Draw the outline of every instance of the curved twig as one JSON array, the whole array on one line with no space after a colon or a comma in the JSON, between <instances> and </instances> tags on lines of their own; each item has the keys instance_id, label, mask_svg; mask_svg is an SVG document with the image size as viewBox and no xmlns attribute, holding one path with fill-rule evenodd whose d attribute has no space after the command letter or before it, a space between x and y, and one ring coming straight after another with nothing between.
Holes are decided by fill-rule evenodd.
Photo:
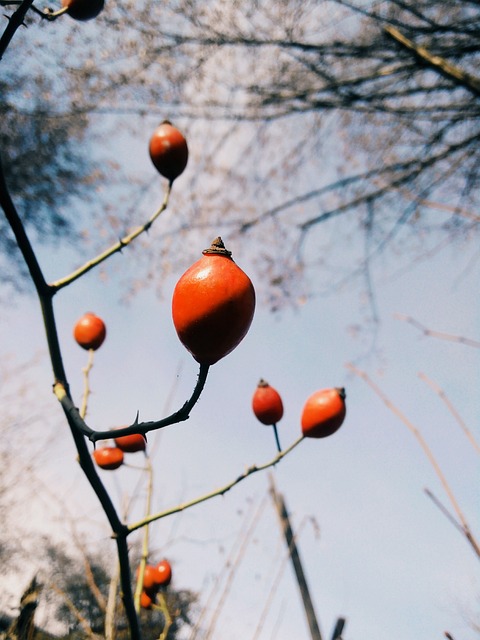
<instances>
[{"instance_id":1,"label":"curved twig","mask_svg":"<svg viewBox=\"0 0 480 640\"><path fill-rule=\"evenodd\" d=\"M149 432L163 428L170 425L185 421L189 418L191 411L197 402L205 385L209 369L209 365L201 364L196 384L193 392L191 396L180 409L163 419L156 421L142 422L138 422L138 414L133 424L129 426L120 428L115 430L115 437L140 433L144 435ZM96 431L89 427L82 418L78 409L62 383L59 382L54 385L54 393L61 404L65 412L74 425L77 431L87 437L91 442L95 443L100 440L112 438L112 430Z\"/></svg>"}]
</instances>

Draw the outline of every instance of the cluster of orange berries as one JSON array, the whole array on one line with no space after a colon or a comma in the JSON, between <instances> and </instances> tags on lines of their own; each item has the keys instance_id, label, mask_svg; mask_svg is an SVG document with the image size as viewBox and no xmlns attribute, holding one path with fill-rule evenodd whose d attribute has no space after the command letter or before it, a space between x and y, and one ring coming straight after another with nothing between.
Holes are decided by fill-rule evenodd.
<instances>
[{"instance_id":1,"label":"cluster of orange berries","mask_svg":"<svg viewBox=\"0 0 480 640\"><path fill-rule=\"evenodd\" d=\"M172 569L170 563L164 559L156 565L145 565L144 570L141 596L140 599L140 604L142 608L149 609L154 605L158 591L163 588L167 587L170 583L172 578ZM137 570L137 580L139 576L140 567Z\"/></svg>"}]
</instances>

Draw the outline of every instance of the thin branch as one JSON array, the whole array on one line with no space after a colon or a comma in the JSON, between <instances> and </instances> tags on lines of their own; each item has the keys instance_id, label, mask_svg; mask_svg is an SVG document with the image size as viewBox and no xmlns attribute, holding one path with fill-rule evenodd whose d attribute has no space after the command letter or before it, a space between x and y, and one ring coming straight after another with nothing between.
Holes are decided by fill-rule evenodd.
<instances>
[{"instance_id":1,"label":"thin branch","mask_svg":"<svg viewBox=\"0 0 480 640\"><path fill-rule=\"evenodd\" d=\"M4 211L7 220L11 228L30 274L34 285L39 295L48 293L49 289L32 246L26 233L17 210L11 197L7 186L1 155L0 157L0 205Z\"/></svg>"},{"instance_id":2,"label":"thin branch","mask_svg":"<svg viewBox=\"0 0 480 640\"><path fill-rule=\"evenodd\" d=\"M51 583L50 586L57 594L61 596L65 604L70 611L74 616L82 628L87 637L91 638L92 640L96 640L97 637L93 631L88 621L82 614L75 604L71 599L66 592L61 589L56 585Z\"/></svg>"},{"instance_id":3,"label":"thin branch","mask_svg":"<svg viewBox=\"0 0 480 640\"><path fill-rule=\"evenodd\" d=\"M103 262L116 253L120 252L141 234L148 231L155 221L161 214L167 208L172 186L169 181L165 194L163 202L159 208L149 219L146 223L138 227L115 243L109 248L77 269L69 275L54 282L50 286L54 292L70 284Z\"/></svg>"},{"instance_id":4,"label":"thin branch","mask_svg":"<svg viewBox=\"0 0 480 640\"><path fill-rule=\"evenodd\" d=\"M406 315L397 313L394 317L399 320L409 323L420 331L426 336L433 337L448 341L455 342L476 348L480 348L480 343L479 341L464 337L450 334L429 329L418 321L411 317Z\"/></svg>"},{"instance_id":5,"label":"thin branch","mask_svg":"<svg viewBox=\"0 0 480 640\"><path fill-rule=\"evenodd\" d=\"M312 226L320 223L356 207L360 204L380 198L391 190L400 188L406 183L412 180L427 168L478 142L478 135L474 135L450 146L434 155L430 155L425 159L420 158L416 155L409 159L396 162L355 174L297 196L273 208L263 212L256 217L244 223L240 228L241 233L246 231L266 218L272 217L288 209L320 197L334 191L345 191L348 187L371 181L377 186L379 178L400 174L398 178L385 183L375 190L353 199L321 214L305 221L298 226L302 230L306 230Z\"/></svg>"},{"instance_id":6,"label":"thin branch","mask_svg":"<svg viewBox=\"0 0 480 640\"><path fill-rule=\"evenodd\" d=\"M130 579L130 572L128 560L128 550L126 542L127 529L120 520L110 497L95 469L83 434L77 427L78 421L85 424L73 404L63 364L53 308L53 299L54 291L47 285L36 256L8 190L0 163L0 202L32 278L41 306L51 362L55 381L54 390L61 390L65 400L62 404L79 457L80 465L95 493L113 530L116 541L121 570L121 578L124 607L131 631L132 640L139 640L141 635L137 617L134 610ZM74 408L74 413L69 409L70 405Z\"/></svg>"},{"instance_id":7,"label":"thin branch","mask_svg":"<svg viewBox=\"0 0 480 640\"><path fill-rule=\"evenodd\" d=\"M448 510L434 494L427 488L423 489L425 493L439 509L445 516L455 527L458 531L459 530L463 535L464 531L462 526Z\"/></svg>"},{"instance_id":8,"label":"thin branch","mask_svg":"<svg viewBox=\"0 0 480 640\"><path fill-rule=\"evenodd\" d=\"M266 494L258 506L246 531L242 532L242 540L235 557L229 564L229 571L224 586L212 615L207 629L205 635L205 640L211 640L216 625L219 617L231 590L234 578L237 574L240 564L243 559L252 536L258 524L266 504L267 497Z\"/></svg>"},{"instance_id":9,"label":"thin branch","mask_svg":"<svg viewBox=\"0 0 480 640\"><path fill-rule=\"evenodd\" d=\"M84 381L84 390L82 398L82 403L80 411L80 417L84 420L86 416L88 403L88 399L91 393L89 381L89 375L91 370L93 366L94 354L95 353L94 349L89 349L88 354L88 360L86 366L82 368L82 372Z\"/></svg>"},{"instance_id":10,"label":"thin branch","mask_svg":"<svg viewBox=\"0 0 480 640\"><path fill-rule=\"evenodd\" d=\"M134 597L135 607L137 614L140 612L141 604L141 595L143 588L145 569L147 563L149 551L149 539L150 527L146 526L143 533L142 548L142 554L139 567ZM145 509L145 516L148 517L151 512L151 503L153 491L153 469L148 455L146 458L147 468L147 487Z\"/></svg>"},{"instance_id":11,"label":"thin branch","mask_svg":"<svg viewBox=\"0 0 480 640\"><path fill-rule=\"evenodd\" d=\"M439 479L462 525L463 534L473 549L476 555L480 558L480 547L476 541L472 533L465 517L454 495L452 490L432 452L418 429L413 424L391 401L375 383L371 379L366 372L359 369L352 364L348 364L347 367L350 371L365 381L389 409L396 416L404 423L417 440Z\"/></svg>"},{"instance_id":12,"label":"thin branch","mask_svg":"<svg viewBox=\"0 0 480 640\"><path fill-rule=\"evenodd\" d=\"M419 373L419 377L431 387L437 394L445 404L450 412L456 420L461 428L476 451L480 454L480 446L476 441L473 435L456 409L447 396L445 392L437 383L432 380L424 373Z\"/></svg>"},{"instance_id":13,"label":"thin branch","mask_svg":"<svg viewBox=\"0 0 480 640\"><path fill-rule=\"evenodd\" d=\"M310 219L307 220L300 225L300 229L305 230L330 218L351 210L368 200L372 201L381 197L393 189L397 189L410 182L428 168L464 149L478 140L477 134L459 143L452 144L435 155L430 155L424 159L417 157L401 163L395 163L386 167L372 170L362 175L354 176L343 180L345 186L361 179L365 180L376 177L383 177L388 174L392 175L396 172L403 172L399 177L392 180L374 191L362 195ZM343 185L339 182L312 193L310 198L317 197L323 191L332 190Z\"/></svg>"},{"instance_id":14,"label":"thin branch","mask_svg":"<svg viewBox=\"0 0 480 640\"><path fill-rule=\"evenodd\" d=\"M396 188L401 193L403 197L410 199L420 206L447 212L457 216L464 217L475 222L480 222L480 215L466 209L453 205L448 205L444 203L432 201L427 199L420 198L416 195L410 192L405 188Z\"/></svg>"},{"instance_id":15,"label":"thin branch","mask_svg":"<svg viewBox=\"0 0 480 640\"><path fill-rule=\"evenodd\" d=\"M254 530L250 528L249 523L251 514L250 510L246 510L243 520L234 543L231 548L230 552L224 562L221 571L216 574L212 588L206 600L203 605L200 613L197 617L194 625L189 636L189 640L198 640L199 629L204 627L203 621L207 614L211 611L216 595L219 591L225 575L227 581L232 568L237 562L237 557L238 549L244 542L246 537L250 537ZM263 503L266 504L266 494L263 499Z\"/></svg>"},{"instance_id":16,"label":"thin branch","mask_svg":"<svg viewBox=\"0 0 480 640\"><path fill-rule=\"evenodd\" d=\"M229 483L211 492L189 501L141 520L128 526L128 531L130 533L152 522L185 510L213 498L224 494L251 475L257 472L274 466L304 440L304 436L302 435L288 447L278 454L270 461L259 466L253 465L247 468L245 472Z\"/></svg>"},{"instance_id":17,"label":"thin branch","mask_svg":"<svg viewBox=\"0 0 480 640\"><path fill-rule=\"evenodd\" d=\"M281 584L281 578L287 566L290 559L293 546L298 541L308 519L305 517L300 524L294 537L288 547L287 550L282 559L278 564L278 568L273 580L262 610L258 620L258 623L253 635L252 640L257 640L259 637L264 625L269 610Z\"/></svg>"},{"instance_id":18,"label":"thin branch","mask_svg":"<svg viewBox=\"0 0 480 640\"><path fill-rule=\"evenodd\" d=\"M115 624L117 604L117 594L120 577L120 566L117 564L115 571L110 580L109 591L105 616L105 640L115 640Z\"/></svg>"},{"instance_id":19,"label":"thin branch","mask_svg":"<svg viewBox=\"0 0 480 640\"><path fill-rule=\"evenodd\" d=\"M164 594L161 590L158 595L159 608L163 615L164 619L164 626L158 640L167 640L168 634L171 626L173 622L173 619L170 613L166 599Z\"/></svg>"},{"instance_id":20,"label":"thin branch","mask_svg":"<svg viewBox=\"0 0 480 640\"><path fill-rule=\"evenodd\" d=\"M105 614L107 603L95 579L91 563L84 542L80 537L74 527L74 523L72 523L73 532L72 531L76 546L77 546L82 556L84 566L86 582L101 611Z\"/></svg>"},{"instance_id":21,"label":"thin branch","mask_svg":"<svg viewBox=\"0 0 480 640\"><path fill-rule=\"evenodd\" d=\"M261 213L256 217L244 222L240 228L240 232L245 232L269 217L273 217L286 210L318 198L323 195L336 190L344 190L348 187L368 180L385 173L403 170L412 163L407 164L403 162L376 169L371 170L343 178L335 182L292 198L268 210ZM308 220L300 225L300 229L304 230L315 224L323 222L341 212L338 210L332 210L312 219ZM357 201L348 204L345 208L354 207ZM372 193L364 196L364 200L371 199Z\"/></svg>"},{"instance_id":22,"label":"thin branch","mask_svg":"<svg viewBox=\"0 0 480 640\"><path fill-rule=\"evenodd\" d=\"M278 452L281 452L281 447L279 438L278 429L276 424L273 424L272 426L273 428L274 436L277 449Z\"/></svg>"}]
</instances>

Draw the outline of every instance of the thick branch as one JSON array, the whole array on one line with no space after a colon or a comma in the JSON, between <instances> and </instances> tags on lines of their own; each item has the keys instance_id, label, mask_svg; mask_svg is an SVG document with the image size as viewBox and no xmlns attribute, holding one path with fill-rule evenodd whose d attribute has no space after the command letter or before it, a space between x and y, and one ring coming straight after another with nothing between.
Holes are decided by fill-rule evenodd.
<instances>
[{"instance_id":1,"label":"thick branch","mask_svg":"<svg viewBox=\"0 0 480 640\"><path fill-rule=\"evenodd\" d=\"M141 640L141 635L138 620L135 610L132 590L127 541L128 529L120 520L109 495L98 475L93 464L84 436L78 431L70 413L64 411L79 455L79 463L98 499L109 522L113 532L113 536L116 540L120 569L122 598L131 633L131 640Z\"/></svg>"},{"instance_id":2,"label":"thick branch","mask_svg":"<svg viewBox=\"0 0 480 640\"><path fill-rule=\"evenodd\" d=\"M24 0L13 14L13 15L8 18L9 22L5 30L0 39L0 60L1 60L17 29L24 24L24 20L27 13L33 3L33 0Z\"/></svg>"},{"instance_id":3,"label":"thick branch","mask_svg":"<svg viewBox=\"0 0 480 640\"><path fill-rule=\"evenodd\" d=\"M9 192L5 179L2 160L0 155L0 205L4 211L7 220L11 228L30 274L33 282L39 294L48 294L48 286L30 242Z\"/></svg>"},{"instance_id":4,"label":"thick branch","mask_svg":"<svg viewBox=\"0 0 480 640\"><path fill-rule=\"evenodd\" d=\"M126 540L127 530L119 518L109 495L95 470L83 433L77 426L78 420L88 429L73 404L69 391L61 354L53 307L53 296L55 292L46 282L28 237L9 193L0 163L0 203L17 241L18 246L29 270L41 305L51 361L55 379L54 389L60 401L59 392L63 395L62 405L78 452L80 465L104 510L116 539L120 564L123 601L131 632L131 640L140 640L141 636L138 620L134 609L130 578L130 572Z\"/></svg>"},{"instance_id":5,"label":"thick branch","mask_svg":"<svg viewBox=\"0 0 480 640\"><path fill-rule=\"evenodd\" d=\"M55 381L60 381L68 392L68 387L57 333L52 301L54 292L46 282L37 258L9 192L0 158L0 205L3 209L7 220L14 234L18 247L21 252L26 265L29 271L38 296L42 311L49 350Z\"/></svg>"}]
</instances>

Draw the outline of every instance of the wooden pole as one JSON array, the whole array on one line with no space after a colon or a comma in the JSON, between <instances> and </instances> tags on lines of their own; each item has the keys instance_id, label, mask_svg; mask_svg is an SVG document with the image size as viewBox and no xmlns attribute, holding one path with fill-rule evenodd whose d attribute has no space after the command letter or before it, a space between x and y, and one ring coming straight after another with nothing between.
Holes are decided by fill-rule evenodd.
<instances>
[{"instance_id":1,"label":"wooden pole","mask_svg":"<svg viewBox=\"0 0 480 640\"><path fill-rule=\"evenodd\" d=\"M279 516L281 525L289 552L299 587L303 603L312 640L322 640L322 638L311 598L300 558L284 500L282 495L277 492L274 483L273 476L270 474L270 491Z\"/></svg>"}]
</instances>

